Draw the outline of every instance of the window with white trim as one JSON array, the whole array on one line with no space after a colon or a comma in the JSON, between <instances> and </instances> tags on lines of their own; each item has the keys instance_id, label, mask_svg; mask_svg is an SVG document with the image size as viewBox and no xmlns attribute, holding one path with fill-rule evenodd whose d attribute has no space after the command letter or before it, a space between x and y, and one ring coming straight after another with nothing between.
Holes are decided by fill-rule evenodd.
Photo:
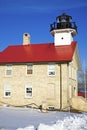
<instances>
[{"instance_id":1,"label":"window with white trim","mask_svg":"<svg viewBox=\"0 0 87 130\"><path fill-rule=\"evenodd\" d=\"M32 75L33 73L33 65L31 64L27 64L27 75Z\"/></svg>"},{"instance_id":2,"label":"window with white trim","mask_svg":"<svg viewBox=\"0 0 87 130\"><path fill-rule=\"evenodd\" d=\"M31 98L32 96L32 88L31 84L27 84L25 87L25 97L27 98Z\"/></svg>"},{"instance_id":3,"label":"window with white trim","mask_svg":"<svg viewBox=\"0 0 87 130\"><path fill-rule=\"evenodd\" d=\"M12 65L6 65L6 74L5 72L6 76L11 76L12 74Z\"/></svg>"},{"instance_id":4,"label":"window with white trim","mask_svg":"<svg viewBox=\"0 0 87 130\"><path fill-rule=\"evenodd\" d=\"M11 85L10 84L6 84L4 87L4 97L11 97Z\"/></svg>"},{"instance_id":5,"label":"window with white trim","mask_svg":"<svg viewBox=\"0 0 87 130\"><path fill-rule=\"evenodd\" d=\"M54 63L50 63L48 66L48 75L51 76L55 76L55 64Z\"/></svg>"}]
</instances>

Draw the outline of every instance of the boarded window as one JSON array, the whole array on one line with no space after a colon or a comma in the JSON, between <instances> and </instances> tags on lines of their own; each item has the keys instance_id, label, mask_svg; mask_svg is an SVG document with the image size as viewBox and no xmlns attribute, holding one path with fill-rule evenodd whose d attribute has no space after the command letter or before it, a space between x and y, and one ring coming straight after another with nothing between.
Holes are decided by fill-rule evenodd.
<instances>
[{"instance_id":1,"label":"boarded window","mask_svg":"<svg viewBox=\"0 0 87 130\"><path fill-rule=\"evenodd\" d=\"M11 76L12 74L12 65L7 65L6 68L6 76Z\"/></svg>"},{"instance_id":2,"label":"boarded window","mask_svg":"<svg viewBox=\"0 0 87 130\"><path fill-rule=\"evenodd\" d=\"M27 75L29 75L33 74L33 65L32 64L28 64L27 67Z\"/></svg>"}]
</instances>

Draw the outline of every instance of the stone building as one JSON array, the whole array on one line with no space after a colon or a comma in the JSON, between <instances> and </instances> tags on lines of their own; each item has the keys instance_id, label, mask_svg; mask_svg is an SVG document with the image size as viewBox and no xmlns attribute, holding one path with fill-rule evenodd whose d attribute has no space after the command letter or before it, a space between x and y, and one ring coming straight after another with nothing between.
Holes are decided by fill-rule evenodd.
<instances>
[{"instance_id":1,"label":"stone building","mask_svg":"<svg viewBox=\"0 0 87 130\"><path fill-rule=\"evenodd\" d=\"M56 21L52 24L50 26L50 33L53 35L54 39L54 43L34 44L30 44L30 36L28 33L24 33L23 38L23 44L21 45L9 46L4 50L0 53L0 104L2 105L7 104L5 105L20 106L30 106L34 105L38 107L42 106L43 108L54 109L62 109L66 108L71 105L70 104L70 99L75 96L77 96L78 90L78 85L77 74L80 69L80 63L77 42L73 40L73 38L77 33L77 28L75 22L72 22L72 17L67 15L64 13L56 18Z\"/></svg>"}]
</instances>

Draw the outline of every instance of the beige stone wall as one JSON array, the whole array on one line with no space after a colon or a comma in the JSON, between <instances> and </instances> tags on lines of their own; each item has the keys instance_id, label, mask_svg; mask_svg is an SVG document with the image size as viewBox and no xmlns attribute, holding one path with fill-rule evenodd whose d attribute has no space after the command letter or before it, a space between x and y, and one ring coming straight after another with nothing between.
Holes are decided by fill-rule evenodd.
<instances>
[{"instance_id":1,"label":"beige stone wall","mask_svg":"<svg viewBox=\"0 0 87 130\"><path fill-rule=\"evenodd\" d=\"M76 52L75 50L75 53L74 53L72 61L69 63L69 65L71 69L71 76L69 76L69 79L68 82L69 80L68 85L68 94L69 100L77 96L78 96L78 62ZM72 71L73 71L73 72L72 73Z\"/></svg>"},{"instance_id":2,"label":"beige stone wall","mask_svg":"<svg viewBox=\"0 0 87 130\"><path fill-rule=\"evenodd\" d=\"M6 66L0 66L0 101L4 103L13 105L18 106L20 106L34 103L39 106L40 105L45 102L49 105L54 106L58 108L59 108L59 102L60 104L59 95L59 89L60 84L59 79L60 79L59 72L60 69L58 65L56 63L56 75L54 76L48 76L48 65L46 64L38 64L40 65L34 64L33 67L33 74L31 76L27 76L26 73L26 65L25 65L19 64L21 65L12 65L12 76L10 77L6 77L5 74L5 70ZM32 98L25 98L25 86L28 82L29 83L32 85L32 94L33 92ZM4 97L4 85L7 84L8 82L11 86L11 97L7 98L8 97ZM52 89L49 87L52 86Z\"/></svg>"},{"instance_id":3,"label":"beige stone wall","mask_svg":"<svg viewBox=\"0 0 87 130\"><path fill-rule=\"evenodd\" d=\"M87 102L85 98L78 96L74 97L73 97L70 102L70 103L72 107L73 108L81 112L82 111L83 112L87 112Z\"/></svg>"},{"instance_id":4,"label":"beige stone wall","mask_svg":"<svg viewBox=\"0 0 87 130\"><path fill-rule=\"evenodd\" d=\"M71 98L72 98L78 95L78 74L77 76L78 72L78 65L77 64L78 60L77 62L76 50L75 53L74 53L72 61L66 64L62 64L62 108L68 108L66 107L70 105L70 102L69 102ZM69 74L69 65L71 68L71 77Z\"/></svg>"},{"instance_id":5,"label":"beige stone wall","mask_svg":"<svg viewBox=\"0 0 87 130\"><path fill-rule=\"evenodd\" d=\"M61 65L61 70L62 82L61 80L62 88L62 93L60 94L60 64L55 63L56 72L55 76L48 76L48 64L33 64L33 74L30 76L26 75L26 64L16 64L12 65L12 76L10 77L6 77L5 73L6 67L5 65L0 65L0 102L6 104L8 104L16 106L21 106L31 104L35 104L38 106L45 104L47 104L47 106L53 106L58 109L60 109L60 105L62 102L62 108L67 108L65 107L69 106L70 92L71 91L72 95L77 95L77 80L78 79L74 80L71 78L69 78L69 65L76 67L77 67L75 59L75 55L73 58L73 61L69 64L66 63L62 64ZM29 83L32 85L32 98L26 98L25 95L25 86L28 82ZM11 86L11 97L8 98L4 97L4 85L9 83ZM60 98L61 94L62 94L62 97L60 101ZM74 85L76 89L75 88L75 93L74 90ZM68 89L70 89L70 84L71 86L71 90Z\"/></svg>"},{"instance_id":6,"label":"beige stone wall","mask_svg":"<svg viewBox=\"0 0 87 130\"><path fill-rule=\"evenodd\" d=\"M63 64L61 65L62 79L62 108L66 108L68 105L68 81L69 83L68 78L68 64Z\"/></svg>"}]
</instances>

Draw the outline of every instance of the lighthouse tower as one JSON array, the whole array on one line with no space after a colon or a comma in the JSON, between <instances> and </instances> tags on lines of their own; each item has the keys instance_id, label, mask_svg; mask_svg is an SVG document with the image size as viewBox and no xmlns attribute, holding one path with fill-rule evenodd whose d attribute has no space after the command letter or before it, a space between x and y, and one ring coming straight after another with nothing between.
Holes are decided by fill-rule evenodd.
<instances>
[{"instance_id":1,"label":"lighthouse tower","mask_svg":"<svg viewBox=\"0 0 87 130\"><path fill-rule=\"evenodd\" d=\"M54 42L55 46L64 45L70 45L73 40L73 38L77 33L77 27L75 23L76 22L72 22L72 17L64 13L63 14L57 17L56 18L56 22L55 22L52 24L50 24L50 32L54 37Z\"/></svg>"}]
</instances>

